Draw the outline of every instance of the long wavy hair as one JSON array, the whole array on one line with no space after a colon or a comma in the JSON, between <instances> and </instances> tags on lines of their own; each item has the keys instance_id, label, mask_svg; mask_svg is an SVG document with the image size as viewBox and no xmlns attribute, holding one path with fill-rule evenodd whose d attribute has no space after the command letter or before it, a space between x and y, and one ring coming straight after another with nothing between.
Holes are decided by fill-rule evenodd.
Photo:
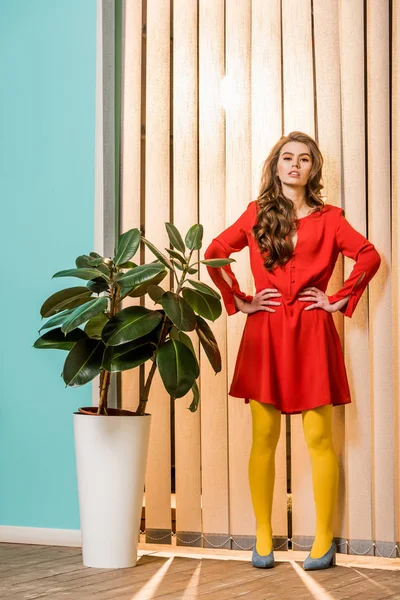
<instances>
[{"instance_id":1,"label":"long wavy hair","mask_svg":"<svg viewBox=\"0 0 400 600\"><path fill-rule=\"evenodd\" d=\"M310 208L319 211L325 206L320 192L323 187L322 176L323 157L315 140L306 134L298 131L294 131L281 137L271 150L263 165L259 194L256 200L256 204L258 208L257 223L252 228L254 238L260 249L262 254L267 253L264 264L266 270L271 270L277 266L282 266L287 263L294 251L294 244L289 235L296 230L298 220L296 216L294 203L283 194L281 182L278 176L277 167L279 156L282 148L287 142L294 141L306 143L310 151L312 166L306 185L306 202Z\"/></svg>"}]
</instances>

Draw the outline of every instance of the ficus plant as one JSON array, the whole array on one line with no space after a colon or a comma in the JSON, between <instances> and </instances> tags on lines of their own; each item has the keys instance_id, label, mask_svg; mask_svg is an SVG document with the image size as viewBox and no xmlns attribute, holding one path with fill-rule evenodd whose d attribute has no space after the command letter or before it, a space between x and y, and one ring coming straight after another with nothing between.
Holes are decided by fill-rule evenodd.
<instances>
[{"instance_id":1,"label":"ficus plant","mask_svg":"<svg viewBox=\"0 0 400 600\"><path fill-rule=\"evenodd\" d=\"M66 385L72 387L82 386L100 375L100 388L97 414L108 415L107 398L113 374L135 368L147 361L152 363L136 409L135 415L144 415L152 381L157 367L166 391L174 398L182 397L191 390L193 395L189 410L196 412L200 398L197 381L200 369L191 339L186 332L195 330L215 374L221 370L221 357L216 340L207 320L215 321L222 313L221 296L208 285L190 277L198 272L199 263L218 268L235 260L230 258L192 261L193 252L202 249L203 225L195 224L188 230L184 242L177 228L171 222L165 224L172 249L165 248L168 256L162 253L135 228L124 233L118 238L114 258L106 258L95 252L77 257L75 268L57 272L53 277L75 277L85 281L86 285L66 288L51 295L40 308L40 315L47 320L38 331L47 330L33 343L36 349L60 349L68 352L63 368L62 377ZM137 265L132 261L142 241L157 258L150 264ZM158 308L151 309L138 305L122 308L121 303L125 297L143 297L147 294ZM174 289L166 291L159 285L169 271L174 275Z\"/></svg>"}]
</instances>

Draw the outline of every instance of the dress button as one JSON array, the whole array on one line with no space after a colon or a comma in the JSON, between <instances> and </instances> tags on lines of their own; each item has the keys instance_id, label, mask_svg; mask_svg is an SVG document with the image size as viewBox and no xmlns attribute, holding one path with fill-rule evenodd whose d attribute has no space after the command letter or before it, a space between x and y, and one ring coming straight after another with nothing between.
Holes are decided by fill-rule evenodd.
<instances>
[{"instance_id":1,"label":"dress button","mask_svg":"<svg viewBox=\"0 0 400 600\"><path fill-rule=\"evenodd\" d=\"M290 281L293 283L295 283L295 280L293 279Z\"/></svg>"}]
</instances>

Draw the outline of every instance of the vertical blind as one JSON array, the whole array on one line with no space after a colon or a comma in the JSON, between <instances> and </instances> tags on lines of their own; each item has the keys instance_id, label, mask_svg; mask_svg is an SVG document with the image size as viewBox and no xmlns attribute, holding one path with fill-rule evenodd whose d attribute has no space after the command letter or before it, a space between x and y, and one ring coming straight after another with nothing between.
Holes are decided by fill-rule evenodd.
<instances>
[{"instance_id":1,"label":"vertical blind","mask_svg":"<svg viewBox=\"0 0 400 600\"><path fill-rule=\"evenodd\" d=\"M117 84L114 138L118 185L114 186L121 232L133 227L142 227L146 236L160 249L170 246L164 223L173 222L183 235L197 221L205 227L200 259L212 239L232 223L258 194L262 163L280 136L299 129L317 139L324 158L324 194L328 203L343 207L350 223L373 242L382 258L381 268L365 292L351 320L336 312L333 318L342 340L353 403L334 409L334 442L340 465L340 486L334 531L341 552L399 557L400 524L399 435L400 418L399 403L399 171L396 159L399 148L399 3L383 0L123 0L121 11L116 10L115 30L121 43L115 45L115 71L110 79ZM200 406L196 413L190 413L191 394L172 402L156 372L147 406L153 420L146 477L146 541L176 544L249 550L254 542L255 524L248 481L248 461L251 444L251 413L243 400L227 396L246 316L241 313L227 317L225 311L211 326L222 354L222 371L215 376L193 332L189 332L200 362ZM310 549L313 540L315 519L310 463L301 425L301 415L282 416L280 441L277 449L273 518L275 548ZM148 366L121 375L121 398L123 407L135 410ZM234 270L244 292L254 294L247 247L235 256ZM326 293L333 294L349 274L354 261L340 256ZM175 466L176 534L171 531L171 461ZM213 286L204 265L200 266L200 280ZM141 256L142 263L155 259L146 247ZM175 283L166 277L160 285L167 291ZM125 302L135 304L145 300L131 298ZM99 11L107 3L99 0Z\"/></svg>"}]
</instances>

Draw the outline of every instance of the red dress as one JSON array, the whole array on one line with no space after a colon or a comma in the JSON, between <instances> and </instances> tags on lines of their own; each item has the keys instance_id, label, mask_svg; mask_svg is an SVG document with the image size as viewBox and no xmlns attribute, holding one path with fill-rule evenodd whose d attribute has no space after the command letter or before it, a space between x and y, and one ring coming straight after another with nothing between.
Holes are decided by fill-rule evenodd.
<instances>
[{"instance_id":1,"label":"red dress","mask_svg":"<svg viewBox=\"0 0 400 600\"><path fill-rule=\"evenodd\" d=\"M330 304L350 295L349 301L340 311L350 318L364 290L379 268L382 259L373 244L351 226L345 218L343 208L328 204L298 220L297 242L291 258L283 267L275 267L271 273L264 267L262 255L250 229L256 222L258 207L254 199L235 222L211 241L204 254L205 259L228 257L248 245L251 268L257 293L266 288L276 288L282 295L270 299L282 303L273 307L276 313L260 310L247 315L228 395L244 399L246 404L251 399L272 404L284 414L292 414L327 404L340 405L352 402L340 339L335 326L332 314L320 308L303 310L314 301L300 301L298 293L306 287L314 286L325 292L340 252L356 261L350 274L339 291L328 297ZM228 316L238 312L233 299L234 295L250 302L253 297L242 292L230 265L222 267L232 280L232 287L225 281L217 268L206 266L211 278L220 291Z\"/></svg>"}]
</instances>

